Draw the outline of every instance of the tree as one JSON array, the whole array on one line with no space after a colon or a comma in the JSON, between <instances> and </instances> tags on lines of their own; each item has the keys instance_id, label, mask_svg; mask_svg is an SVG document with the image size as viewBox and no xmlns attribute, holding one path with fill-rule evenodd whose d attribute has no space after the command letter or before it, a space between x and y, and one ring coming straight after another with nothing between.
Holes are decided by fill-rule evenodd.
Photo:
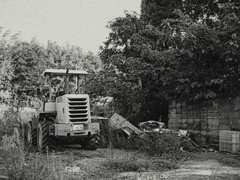
<instances>
[{"instance_id":1,"label":"tree","mask_svg":"<svg viewBox=\"0 0 240 180\"><path fill-rule=\"evenodd\" d=\"M161 105L165 104L165 100L160 95L160 89L161 83L155 69L155 61L157 49L161 47L158 46L159 41L156 37L160 36L158 30L153 26L149 25L138 17L136 14L131 15L127 13L125 18L118 18L108 26L113 30L110 34L109 40L105 42L105 46L102 50L100 56L103 61L105 69L103 73L98 76L99 79L106 82L101 84L107 84L107 93L114 98L115 107L118 112L128 118L139 117L143 120L152 119L158 119L161 112L159 110ZM101 77L105 74L105 78ZM150 50L153 52L150 54ZM155 101L151 100L155 99Z\"/></svg>"},{"instance_id":2,"label":"tree","mask_svg":"<svg viewBox=\"0 0 240 180\"><path fill-rule=\"evenodd\" d=\"M126 14L126 18L117 18L108 25L111 30L109 37L101 51L100 56L104 64L105 70L97 76L97 81L108 84L107 88L99 86L101 89L105 89L108 94L114 97L117 109L121 114L127 117L133 116L137 119L145 120L148 119L157 119L161 114L160 110L164 107L166 100L178 98L191 101L213 98L222 93L235 93L239 87L238 69L239 53L239 38L238 34L239 30L239 24L238 3L234 3L213 1L183 1L172 8L166 8L164 1L143 0L142 3L142 14L140 18L135 14ZM204 7L202 11L196 9L200 2ZM137 109L132 115L132 107ZM167 13L162 10L166 10L171 9ZM138 82L141 82L142 86L138 86ZM156 106L162 102L163 106ZM176 2L171 0L170 4ZM230 11L233 7L234 12ZM96 95L98 88L95 89Z\"/></svg>"},{"instance_id":3,"label":"tree","mask_svg":"<svg viewBox=\"0 0 240 180\"><path fill-rule=\"evenodd\" d=\"M65 69L67 68L72 69L81 69L89 71L98 71L101 65L101 63L100 59L91 52L84 53L81 48L77 46L73 46L69 45L61 47L55 42L53 43L49 41L47 47L46 52L47 50L48 67L54 68Z\"/></svg>"},{"instance_id":4,"label":"tree","mask_svg":"<svg viewBox=\"0 0 240 180\"><path fill-rule=\"evenodd\" d=\"M239 79L240 59L240 10L240 3L239 1L235 1L231 2L232 1L225 3L220 6L220 11L216 29L219 33L218 34L219 39L221 43L220 52L220 58L225 62L226 74L224 74L224 79L226 92L230 93L233 95L239 94L239 90L238 90L240 86L239 84L240 78Z\"/></svg>"},{"instance_id":5,"label":"tree","mask_svg":"<svg viewBox=\"0 0 240 180\"><path fill-rule=\"evenodd\" d=\"M46 59L44 49L35 41L37 40L32 40L30 43L21 41L17 42L13 45L11 54L13 70L14 77L12 78L11 83L23 90L26 89L35 89L40 86L39 77L42 72L40 72L41 68L39 70L39 64L45 61Z\"/></svg>"},{"instance_id":6,"label":"tree","mask_svg":"<svg viewBox=\"0 0 240 180\"><path fill-rule=\"evenodd\" d=\"M12 61L11 55L12 45L13 44L18 41L18 34L12 35L11 34L10 30L4 31L4 30L1 26L0 29L0 82L1 86L0 88L7 89L11 88L11 84L10 82L13 76L13 67L11 63Z\"/></svg>"},{"instance_id":7,"label":"tree","mask_svg":"<svg viewBox=\"0 0 240 180\"><path fill-rule=\"evenodd\" d=\"M30 42L22 41L18 40L18 35L11 35L10 31L5 31L0 27L0 77L1 89L7 89L13 92L18 90L23 91L31 90L35 91L42 86L44 82L41 74L42 74L44 70L49 68L58 69L63 68L76 69L80 69L85 70L91 72L97 72L101 67L101 63L100 59L91 52L84 53L80 47L76 46L72 46L68 45L63 47L60 46L56 43L51 43L49 40L47 47L40 45L36 39L32 39Z\"/></svg>"},{"instance_id":8,"label":"tree","mask_svg":"<svg viewBox=\"0 0 240 180\"><path fill-rule=\"evenodd\" d=\"M141 18L146 22L155 26L156 26L160 25L163 19L169 18L173 18L174 16L174 10L177 9L181 9L183 4L181 0L142 0L141 5Z\"/></svg>"}]
</instances>

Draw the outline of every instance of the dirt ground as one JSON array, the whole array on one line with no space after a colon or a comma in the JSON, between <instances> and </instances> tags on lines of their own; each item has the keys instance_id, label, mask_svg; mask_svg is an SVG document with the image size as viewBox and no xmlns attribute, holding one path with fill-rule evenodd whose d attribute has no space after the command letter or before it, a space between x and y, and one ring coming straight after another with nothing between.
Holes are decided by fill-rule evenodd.
<instances>
[{"instance_id":1,"label":"dirt ground","mask_svg":"<svg viewBox=\"0 0 240 180\"><path fill-rule=\"evenodd\" d=\"M73 173L81 175L79 179L83 178L84 179L109 179L144 180L156 180L160 179L183 180L240 180L240 154L235 154L219 152L191 153L191 159L181 162L179 169L163 172L160 171L158 172L110 172L104 168L101 164L106 161L110 158L129 158L136 155L135 153L123 150L119 150L115 149L111 151L111 153L109 149L100 149L96 151L86 151L77 148L73 149L67 149L63 151L56 151L55 154L62 157L67 170ZM140 155L138 158L149 158Z\"/></svg>"},{"instance_id":2,"label":"dirt ground","mask_svg":"<svg viewBox=\"0 0 240 180\"><path fill-rule=\"evenodd\" d=\"M76 146L72 147L66 147L59 149L54 149L54 155L62 159L66 172L72 175L74 174L75 179L87 179L118 180L160 180L162 179L179 180L240 180L240 154L223 153L221 152L191 153L191 158L185 161L179 163L180 165L178 169L169 171L162 172L161 170L157 171L139 172L112 172L107 169L103 167L103 163L112 158L131 158L132 156L136 156L136 152L114 149L113 150L107 149L99 149L95 151L86 151L81 149L81 147ZM137 158L150 158L143 155L138 155ZM0 160L0 165L4 163ZM1 173L0 175L1 180Z\"/></svg>"},{"instance_id":3,"label":"dirt ground","mask_svg":"<svg viewBox=\"0 0 240 180\"><path fill-rule=\"evenodd\" d=\"M190 179L198 180L205 179L213 180L218 179L228 179L228 180L232 179L236 180L240 179L240 155L235 155L228 153L221 153L218 152L214 153L203 153L195 154L195 158L184 162L178 170L168 172L168 179L185 179L183 180Z\"/></svg>"}]
</instances>

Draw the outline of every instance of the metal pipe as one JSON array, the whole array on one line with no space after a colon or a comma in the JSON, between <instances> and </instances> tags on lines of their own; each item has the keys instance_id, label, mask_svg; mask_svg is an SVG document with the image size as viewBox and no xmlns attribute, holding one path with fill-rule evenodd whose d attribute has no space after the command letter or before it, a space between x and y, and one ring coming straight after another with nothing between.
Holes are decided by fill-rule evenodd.
<instances>
[{"instance_id":1,"label":"metal pipe","mask_svg":"<svg viewBox=\"0 0 240 180\"><path fill-rule=\"evenodd\" d=\"M51 101L52 93L51 80L51 75L49 73L49 80L48 78L49 84L49 103Z\"/></svg>"},{"instance_id":2,"label":"metal pipe","mask_svg":"<svg viewBox=\"0 0 240 180\"><path fill-rule=\"evenodd\" d=\"M79 95L80 93L80 75L78 75L77 78L77 91Z\"/></svg>"},{"instance_id":3,"label":"metal pipe","mask_svg":"<svg viewBox=\"0 0 240 180\"><path fill-rule=\"evenodd\" d=\"M65 94L68 94L69 92L69 76L68 75L69 69L67 69L65 77Z\"/></svg>"}]
</instances>

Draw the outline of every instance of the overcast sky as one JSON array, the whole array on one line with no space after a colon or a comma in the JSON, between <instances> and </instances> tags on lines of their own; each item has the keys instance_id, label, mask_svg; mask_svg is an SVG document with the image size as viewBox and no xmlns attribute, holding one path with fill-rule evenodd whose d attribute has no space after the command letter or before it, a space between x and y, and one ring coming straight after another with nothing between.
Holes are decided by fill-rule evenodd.
<instances>
[{"instance_id":1,"label":"overcast sky","mask_svg":"<svg viewBox=\"0 0 240 180\"><path fill-rule=\"evenodd\" d=\"M80 46L86 52L89 50L96 54L99 49L99 47L108 35L109 31L106 27L109 21L110 21L117 17L124 17L124 9L130 12L134 11L140 14L140 8L141 0L0 0L0 26L6 29L11 29L13 33L21 32L21 39L28 41L34 37L42 44L46 45L47 40L55 41L60 45L66 45L67 43Z\"/></svg>"}]
</instances>

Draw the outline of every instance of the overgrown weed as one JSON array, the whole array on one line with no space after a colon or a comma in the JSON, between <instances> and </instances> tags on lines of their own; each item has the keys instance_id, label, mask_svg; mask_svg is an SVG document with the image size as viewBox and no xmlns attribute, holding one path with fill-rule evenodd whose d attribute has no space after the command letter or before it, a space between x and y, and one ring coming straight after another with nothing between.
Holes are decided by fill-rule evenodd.
<instances>
[{"instance_id":1,"label":"overgrown weed","mask_svg":"<svg viewBox=\"0 0 240 180\"><path fill-rule=\"evenodd\" d=\"M112 152L111 156L109 152L109 156L106 162L103 163L103 166L110 170L114 171L125 172L131 172L135 171L139 172L146 171L164 171L178 168L178 164L174 161L170 161L165 159L153 157L147 156L149 155L144 156L144 154L136 152L137 151L120 150L114 149L110 151Z\"/></svg>"},{"instance_id":2,"label":"overgrown weed","mask_svg":"<svg viewBox=\"0 0 240 180\"><path fill-rule=\"evenodd\" d=\"M18 113L13 111L14 110L10 110L5 112L3 117L0 121L0 156L4 163L3 165L8 175L8 179L15 180L67 180L74 179L72 172L67 172L65 168L62 163L62 160L58 158L52 153L47 152L46 154L36 153L32 153L28 151L24 144L24 128L20 129L18 118Z\"/></svg>"},{"instance_id":3,"label":"overgrown weed","mask_svg":"<svg viewBox=\"0 0 240 180\"><path fill-rule=\"evenodd\" d=\"M10 109L5 110L7 111L1 112L0 125L0 141L1 141L3 136L5 135L12 136L14 133L14 129L19 128L20 123L18 115L18 111L16 111L12 108Z\"/></svg>"},{"instance_id":4,"label":"overgrown weed","mask_svg":"<svg viewBox=\"0 0 240 180\"><path fill-rule=\"evenodd\" d=\"M124 172L129 171L164 171L179 168L179 161L183 161L189 159L189 153L183 152L180 149L180 137L178 137L176 133L161 133L163 134L155 133L144 133L139 135L134 134L127 138L122 136L112 136L119 139L112 138L113 145L110 142L109 149L109 157L107 161L102 165L111 170L116 171ZM125 149L124 151L118 150L118 155L113 148ZM145 158L140 156L145 155Z\"/></svg>"},{"instance_id":5,"label":"overgrown weed","mask_svg":"<svg viewBox=\"0 0 240 180\"><path fill-rule=\"evenodd\" d=\"M147 150L148 148L147 153L151 156L161 156L167 154L173 154L180 153L180 138L174 133L160 133L162 134L156 133L151 133L153 134L148 134L145 141L146 142Z\"/></svg>"},{"instance_id":6,"label":"overgrown weed","mask_svg":"<svg viewBox=\"0 0 240 180\"><path fill-rule=\"evenodd\" d=\"M181 142L180 138L176 133L172 133L168 132L170 133L143 133L139 135L140 134L132 134L130 137L116 136L112 138L112 142L113 142L112 146L115 148L130 150L134 150L137 152L142 152L152 157L160 157L168 155L181 155L183 151L180 151L180 146Z\"/></svg>"},{"instance_id":7,"label":"overgrown weed","mask_svg":"<svg viewBox=\"0 0 240 180\"><path fill-rule=\"evenodd\" d=\"M134 161L130 159L110 159L102 164L110 170L113 170L123 172L132 172L136 171L140 172L147 171L163 171L170 170L178 168L178 164L174 162L158 159L153 160L153 159L147 160L143 160L143 159Z\"/></svg>"},{"instance_id":8,"label":"overgrown weed","mask_svg":"<svg viewBox=\"0 0 240 180\"><path fill-rule=\"evenodd\" d=\"M4 162L4 166L7 172L9 179L14 180L66 180L70 179L69 173L67 177L67 172L65 172L65 169L60 159L55 156L54 153L52 154L47 153L47 154L34 153L34 154L26 152L23 144L19 138L17 131L11 136L7 135L3 136L1 149L0 154Z\"/></svg>"},{"instance_id":9,"label":"overgrown weed","mask_svg":"<svg viewBox=\"0 0 240 180\"><path fill-rule=\"evenodd\" d=\"M178 163L175 161L168 160L164 158L160 158L151 156L145 152L138 151L134 150L135 151L129 150L125 150L113 149L113 146L110 145L108 151L108 157L107 161L102 164L103 166L112 171L123 172L133 172L154 171L164 171L178 168Z\"/></svg>"}]
</instances>

